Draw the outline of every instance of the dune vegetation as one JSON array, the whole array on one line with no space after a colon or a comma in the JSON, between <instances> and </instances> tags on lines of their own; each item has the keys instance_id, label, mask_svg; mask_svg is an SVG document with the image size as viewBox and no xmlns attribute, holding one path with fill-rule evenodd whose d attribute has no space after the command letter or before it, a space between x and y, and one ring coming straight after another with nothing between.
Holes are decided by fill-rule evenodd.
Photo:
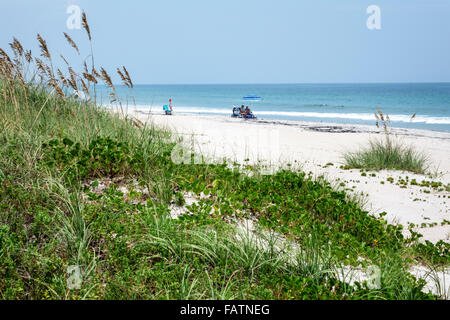
<instances>
[{"instance_id":1,"label":"dune vegetation","mask_svg":"<svg viewBox=\"0 0 450 320\"><path fill-rule=\"evenodd\" d=\"M428 159L425 154L415 149L414 147L401 142L396 136L392 134L392 129L389 115L383 113L379 108L375 114L377 128L382 126L384 138L369 141L368 146L356 151L352 151L344 153L344 160L347 168L355 168L371 170L378 170L387 169L407 171L424 174L429 168ZM411 118L413 121L415 114Z\"/></svg>"},{"instance_id":2,"label":"dune vegetation","mask_svg":"<svg viewBox=\"0 0 450 320\"><path fill-rule=\"evenodd\" d=\"M406 239L402 234L402 227L388 224L381 215L375 218L362 209L342 191L336 190L325 180L300 171L284 170L269 175L261 173L258 167L224 162L213 164L177 164L170 160L176 142L169 133L133 119L123 113L110 76L102 67L97 70L93 60L78 73L67 63L65 70L55 69L53 58L43 38L38 35L41 50L40 57L33 57L16 38L11 44L11 55L0 49L0 298L5 299L438 299L443 297L426 292L424 279L417 279L408 272L410 265L425 264L433 269L450 264L449 245L445 242L420 244L417 233ZM110 88L114 113L95 102L95 88L101 81ZM363 270L375 266L379 271L374 285L371 281L353 281L347 270L357 266ZM126 67L116 69L124 85L132 89L133 83ZM84 14L83 25L90 42L93 38ZM174 219L173 208L182 208L185 213ZM78 51L77 44L65 33L68 44ZM255 223L255 228L242 228L242 221ZM193 195L197 200L192 203L187 201Z\"/></svg>"}]
</instances>

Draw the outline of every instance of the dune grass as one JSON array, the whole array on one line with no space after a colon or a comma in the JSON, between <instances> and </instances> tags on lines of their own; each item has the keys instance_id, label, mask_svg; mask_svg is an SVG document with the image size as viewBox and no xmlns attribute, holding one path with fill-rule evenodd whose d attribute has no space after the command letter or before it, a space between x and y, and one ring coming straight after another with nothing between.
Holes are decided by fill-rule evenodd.
<instances>
[{"instance_id":1,"label":"dune grass","mask_svg":"<svg viewBox=\"0 0 450 320\"><path fill-rule=\"evenodd\" d=\"M5 299L402 299L434 299L438 297L422 292L424 281L413 279L407 271L409 263L417 262L414 239L404 239L399 228L371 216L348 198L344 192L333 189L325 180L315 180L304 172L284 170L265 176L252 166L250 175L241 166L224 163L212 164L175 164L170 160L175 144L167 141L171 134L127 117L115 92L115 87L105 69L97 72L93 64L78 72L70 68L53 74L52 57L43 38L38 37L45 61L31 56L16 39L12 42L13 58L0 50L0 298ZM301 251L293 253L280 248L269 237L261 247L261 239L249 232L237 238L238 231L229 220L254 219L262 230L276 232L299 245ZM339 273L344 265L358 265L378 265L383 274L379 288L370 288L364 283L349 284L340 280ZM446 265L449 261L448 248L443 244L437 252L432 244L419 253L427 263ZM111 102L117 107L113 113L95 104L95 85L102 80L111 90ZM182 205L187 191L205 197L187 208L188 212L177 219L170 219L171 208L177 204ZM123 66L119 74L125 85L132 88L133 83ZM84 25L90 41L92 36L84 14ZM91 101L80 100L80 89ZM76 44L69 41L70 46L77 50Z\"/></svg>"},{"instance_id":2,"label":"dune grass","mask_svg":"<svg viewBox=\"0 0 450 320\"><path fill-rule=\"evenodd\" d=\"M380 139L373 139L368 141L368 146L358 151L353 151L344 153L343 158L344 158L346 167L373 170L380 170L385 169L410 171L416 173L425 173L429 169L428 158L424 153L419 151L415 148L400 141L392 131L392 125L388 114L383 112L377 108L377 112L374 113L376 121L376 127L379 128L381 127L384 138ZM415 118L416 114L413 114L410 119L411 122Z\"/></svg>"},{"instance_id":3,"label":"dune grass","mask_svg":"<svg viewBox=\"0 0 450 320\"><path fill-rule=\"evenodd\" d=\"M355 152L348 152L344 154L345 165L351 168L355 168L371 170L380 170L384 169L391 170L400 170L413 172L422 174L426 172L429 166L427 156L417 150L412 146L409 146L397 141L394 141L389 144L382 140L370 140L367 147Z\"/></svg>"}]
</instances>

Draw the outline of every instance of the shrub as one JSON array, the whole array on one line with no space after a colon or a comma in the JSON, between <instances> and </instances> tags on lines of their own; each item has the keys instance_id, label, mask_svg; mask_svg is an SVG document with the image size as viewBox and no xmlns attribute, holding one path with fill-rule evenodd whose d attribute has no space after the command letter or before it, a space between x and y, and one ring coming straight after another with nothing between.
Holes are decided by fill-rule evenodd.
<instances>
[{"instance_id":1,"label":"shrub","mask_svg":"<svg viewBox=\"0 0 450 320\"><path fill-rule=\"evenodd\" d=\"M348 152L344 154L344 159L346 163L346 167L358 168L362 168L370 170L393 169L411 171L417 173L424 173L427 168L427 158L423 153L416 151L413 146L408 146L392 138L392 128L390 119L388 114L384 114L379 108L375 113L376 123L376 127L380 129L380 122L384 135L384 140L370 140L368 147L356 152ZM416 114L412 114L410 121L414 119Z\"/></svg>"},{"instance_id":2,"label":"shrub","mask_svg":"<svg viewBox=\"0 0 450 320\"><path fill-rule=\"evenodd\" d=\"M389 144L379 140L371 140L368 147L356 152L349 152L344 154L344 159L347 166L354 168L362 168L370 170L393 169L411 171L415 173L424 173L428 167L427 164L427 158L423 153L419 152L412 147L390 140Z\"/></svg>"},{"instance_id":3,"label":"shrub","mask_svg":"<svg viewBox=\"0 0 450 320\"><path fill-rule=\"evenodd\" d=\"M47 165L51 167L55 166L64 171L66 176L72 181L76 179L83 179L87 177L98 177L105 176L110 177L130 170L134 161L130 153L129 147L126 142L121 142L108 138L104 138L100 137L93 140L87 148L82 148L79 142L75 143L67 138L59 139L53 139L48 142L43 144L43 148L46 152L45 160Z\"/></svg>"}]
</instances>

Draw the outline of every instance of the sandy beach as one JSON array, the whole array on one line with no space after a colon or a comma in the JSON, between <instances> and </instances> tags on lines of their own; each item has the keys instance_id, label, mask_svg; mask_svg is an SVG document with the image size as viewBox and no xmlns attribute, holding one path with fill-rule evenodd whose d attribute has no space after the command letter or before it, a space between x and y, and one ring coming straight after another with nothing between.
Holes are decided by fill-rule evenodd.
<instances>
[{"instance_id":1,"label":"sandy beach","mask_svg":"<svg viewBox=\"0 0 450 320\"><path fill-rule=\"evenodd\" d=\"M429 240L435 243L439 240L450 242L450 191L408 184L397 184L399 180L414 179L418 182L427 181L441 182L445 187L450 181L450 133L412 129L392 129L396 138L405 143L413 145L428 156L430 164L429 174L425 175L399 171L385 170L374 172L361 173L359 169L344 170L340 167L344 164L342 156L343 152L355 150L366 145L370 139L384 137L375 126L349 125L260 119L256 120L234 119L230 117L186 114L163 115L158 112L150 113L144 110L133 110L128 113L144 122L148 121L161 128L169 129L178 137L182 137L187 149L191 147L206 158L218 160L223 158L245 164L258 164L272 168L298 168L317 177L322 175L337 188L346 189L349 194L354 194L368 211L375 216L383 211L387 213L384 218L391 223L404 225L406 234L406 227L413 222L417 227L413 228L424 236L421 240Z\"/></svg>"}]
</instances>

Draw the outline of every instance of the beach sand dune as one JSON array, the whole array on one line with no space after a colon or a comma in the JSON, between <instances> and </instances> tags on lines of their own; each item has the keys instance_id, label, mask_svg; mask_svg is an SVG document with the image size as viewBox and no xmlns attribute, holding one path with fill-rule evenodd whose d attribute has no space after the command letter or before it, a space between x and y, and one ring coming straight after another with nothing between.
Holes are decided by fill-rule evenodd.
<instances>
[{"instance_id":1,"label":"beach sand dune","mask_svg":"<svg viewBox=\"0 0 450 320\"><path fill-rule=\"evenodd\" d=\"M398 223L407 226L410 222L418 226L414 230L424 234L423 240L435 242L441 239L450 243L450 225L445 222L450 220L450 192L421 186L396 184L401 179L416 179L419 183L423 181L440 181L445 187L450 181L450 133L410 129L394 129L395 137L403 142L414 146L428 155L431 166L429 170L433 176L398 171L384 170L377 172L367 172L365 176L358 169L346 170L340 168L343 164L342 152L359 149L366 145L371 138L384 138L375 126L371 127L367 126L268 120L246 120L220 116L194 115L182 114L167 116L149 113L142 110L135 110L130 113L142 121L148 121L162 128L169 129L190 145L191 141L195 151L209 158L219 159L226 158L240 163L263 164L276 168L284 167L299 168L306 172L310 172L317 177L322 175L337 188L346 188L349 194L354 194L371 214L376 215L381 212L387 212L385 219L391 223Z\"/></svg>"}]
</instances>

